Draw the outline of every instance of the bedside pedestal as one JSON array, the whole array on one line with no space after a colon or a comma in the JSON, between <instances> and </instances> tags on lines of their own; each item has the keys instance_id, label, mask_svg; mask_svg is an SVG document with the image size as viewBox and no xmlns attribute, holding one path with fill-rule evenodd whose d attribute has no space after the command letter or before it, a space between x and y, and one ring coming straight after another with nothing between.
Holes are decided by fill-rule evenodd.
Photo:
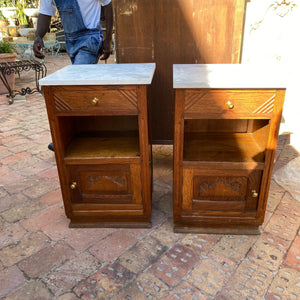
<instances>
[{"instance_id":1,"label":"bedside pedestal","mask_svg":"<svg viewBox=\"0 0 300 300\"><path fill-rule=\"evenodd\" d=\"M174 65L175 111L174 144L174 216L175 232L220 233L253 234L259 233L259 225L263 224L267 200L285 92L285 85L277 79L281 72L259 70L255 67L246 65Z\"/></svg>"},{"instance_id":2,"label":"bedside pedestal","mask_svg":"<svg viewBox=\"0 0 300 300\"><path fill-rule=\"evenodd\" d=\"M66 214L71 220L70 227L149 227L151 212L152 163L152 155L149 123L150 107L147 95L148 85L151 83L156 64L115 64L109 65L99 64L97 65L74 65L68 66L40 80L44 93L52 136Z\"/></svg>"}]
</instances>

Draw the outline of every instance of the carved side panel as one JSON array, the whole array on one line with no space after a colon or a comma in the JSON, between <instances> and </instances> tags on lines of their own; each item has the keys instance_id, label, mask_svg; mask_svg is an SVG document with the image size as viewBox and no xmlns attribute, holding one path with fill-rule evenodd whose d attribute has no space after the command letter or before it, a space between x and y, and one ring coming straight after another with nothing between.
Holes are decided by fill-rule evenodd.
<instances>
[{"instance_id":1,"label":"carved side panel","mask_svg":"<svg viewBox=\"0 0 300 300\"><path fill-rule=\"evenodd\" d=\"M188 111L191 110L192 112L192 107L198 102L200 102L203 97L208 93L206 92L201 92L193 93L189 92L191 93L186 93L186 97L185 102L184 111Z\"/></svg>"},{"instance_id":2,"label":"carved side panel","mask_svg":"<svg viewBox=\"0 0 300 300\"><path fill-rule=\"evenodd\" d=\"M273 112L274 105L275 101L275 93L274 95L262 104L256 109L251 113L255 114L268 114Z\"/></svg>"},{"instance_id":3,"label":"carved side panel","mask_svg":"<svg viewBox=\"0 0 300 300\"><path fill-rule=\"evenodd\" d=\"M64 99L59 96L55 94L54 95L54 99L55 107L56 111L62 112L67 111L72 111L73 108L68 102L64 101Z\"/></svg>"},{"instance_id":4,"label":"carved side panel","mask_svg":"<svg viewBox=\"0 0 300 300\"><path fill-rule=\"evenodd\" d=\"M119 90L118 92L121 94L125 101L125 106L126 104L126 100L129 107L131 106L135 108L137 108L137 95L136 90Z\"/></svg>"}]
</instances>

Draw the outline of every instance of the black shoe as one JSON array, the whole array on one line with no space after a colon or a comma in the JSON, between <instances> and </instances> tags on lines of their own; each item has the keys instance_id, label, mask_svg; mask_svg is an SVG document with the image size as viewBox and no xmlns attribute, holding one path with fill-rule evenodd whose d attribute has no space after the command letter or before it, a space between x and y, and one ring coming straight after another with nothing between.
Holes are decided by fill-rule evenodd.
<instances>
[{"instance_id":1,"label":"black shoe","mask_svg":"<svg viewBox=\"0 0 300 300\"><path fill-rule=\"evenodd\" d=\"M54 151L54 147L52 142L48 145L48 149L52 151Z\"/></svg>"}]
</instances>

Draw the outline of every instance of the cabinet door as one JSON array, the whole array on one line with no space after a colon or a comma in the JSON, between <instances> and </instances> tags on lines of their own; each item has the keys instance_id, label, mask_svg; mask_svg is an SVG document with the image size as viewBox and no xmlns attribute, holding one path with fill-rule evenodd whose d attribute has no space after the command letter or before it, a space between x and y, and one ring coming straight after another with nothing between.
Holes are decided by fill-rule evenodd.
<instances>
[{"instance_id":1,"label":"cabinet door","mask_svg":"<svg viewBox=\"0 0 300 300\"><path fill-rule=\"evenodd\" d=\"M183 168L182 210L198 211L202 211L210 215L215 214L212 212L226 212L226 215L230 215L231 211L235 216L239 212L251 212L256 211L259 195L260 186L262 171L258 170L207 170L188 168Z\"/></svg>"},{"instance_id":2,"label":"cabinet door","mask_svg":"<svg viewBox=\"0 0 300 300\"><path fill-rule=\"evenodd\" d=\"M69 182L69 188L71 192L71 199L73 210L79 209L84 209L84 205L88 205L92 209L110 210L127 209L142 209L142 196L140 164L122 164L118 165L108 164L103 165L72 165L68 166Z\"/></svg>"}]
</instances>

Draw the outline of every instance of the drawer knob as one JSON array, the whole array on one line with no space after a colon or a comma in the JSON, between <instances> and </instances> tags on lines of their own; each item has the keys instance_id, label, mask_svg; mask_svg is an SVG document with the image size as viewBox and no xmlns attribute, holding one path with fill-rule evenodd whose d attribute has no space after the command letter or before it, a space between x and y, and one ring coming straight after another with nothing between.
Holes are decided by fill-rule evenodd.
<instances>
[{"instance_id":1,"label":"drawer knob","mask_svg":"<svg viewBox=\"0 0 300 300\"><path fill-rule=\"evenodd\" d=\"M70 186L70 188L74 190L77 186L77 183L76 182L72 182Z\"/></svg>"},{"instance_id":2,"label":"drawer knob","mask_svg":"<svg viewBox=\"0 0 300 300\"><path fill-rule=\"evenodd\" d=\"M229 109L233 109L234 107L233 103L231 101L227 101L226 104L227 105Z\"/></svg>"},{"instance_id":3,"label":"drawer knob","mask_svg":"<svg viewBox=\"0 0 300 300\"><path fill-rule=\"evenodd\" d=\"M257 198L258 196L258 192L257 194L256 190L252 190L251 193L252 193L252 197Z\"/></svg>"},{"instance_id":4,"label":"drawer knob","mask_svg":"<svg viewBox=\"0 0 300 300\"><path fill-rule=\"evenodd\" d=\"M92 103L93 105L97 105L99 100L96 96L95 98L92 99Z\"/></svg>"}]
</instances>

